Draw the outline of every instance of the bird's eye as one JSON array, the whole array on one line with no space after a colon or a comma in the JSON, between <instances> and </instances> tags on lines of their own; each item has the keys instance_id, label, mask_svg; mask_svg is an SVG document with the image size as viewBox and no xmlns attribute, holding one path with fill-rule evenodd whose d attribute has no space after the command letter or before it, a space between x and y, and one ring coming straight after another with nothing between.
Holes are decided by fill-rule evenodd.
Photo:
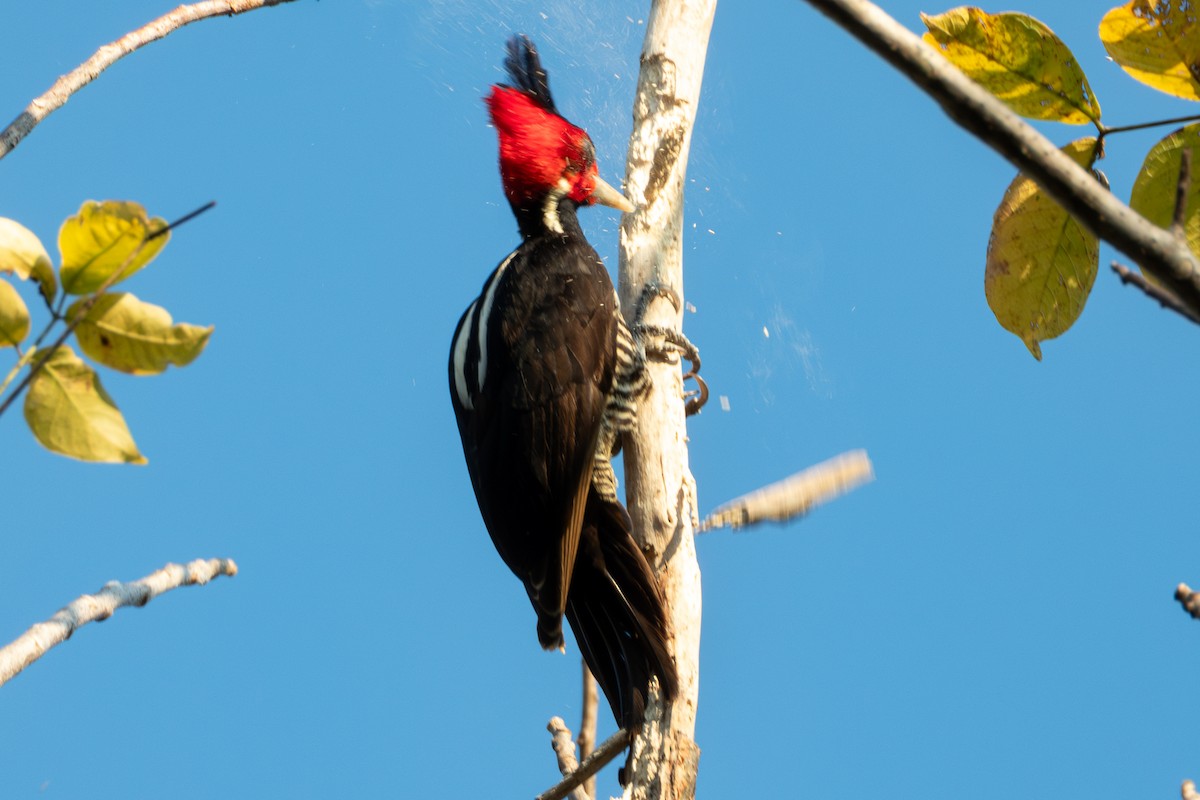
<instances>
[{"instance_id":1,"label":"bird's eye","mask_svg":"<svg viewBox=\"0 0 1200 800\"><path fill-rule=\"evenodd\" d=\"M566 158L566 167L568 172L575 174L583 172L590 168L595 162L595 151L593 143L588 139L585 138L581 143L578 151L570 153Z\"/></svg>"}]
</instances>

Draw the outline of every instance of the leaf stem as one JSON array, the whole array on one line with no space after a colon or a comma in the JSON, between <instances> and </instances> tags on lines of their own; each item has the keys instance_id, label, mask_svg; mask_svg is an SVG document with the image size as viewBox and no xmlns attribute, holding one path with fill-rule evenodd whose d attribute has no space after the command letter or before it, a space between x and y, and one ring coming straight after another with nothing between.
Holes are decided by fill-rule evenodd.
<instances>
[{"instance_id":1,"label":"leaf stem","mask_svg":"<svg viewBox=\"0 0 1200 800\"><path fill-rule=\"evenodd\" d=\"M1187 201L1190 192L1191 180L1192 148L1186 147L1180 152L1180 167L1177 182L1175 200L1175 205L1172 224L1170 229L1174 235L1186 243L1187 239L1185 230Z\"/></svg>"},{"instance_id":2,"label":"leaf stem","mask_svg":"<svg viewBox=\"0 0 1200 800\"><path fill-rule=\"evenodd\" d=\"M39 287L39 294L42 298L45 305L49 313L53 316L55 315L55 311L53 302Z\"/></svg>"},{"instance_id":3,"label":"leaf stem","mask_svg":"<svg viewBox=\"0 0 1200 800\"><path fill-rule=\"evenodd\" d=\"M22 353L14 366L0 384L0 395L2 395L12 381L20 371L23 368L27 365L37 351L36 346L31 346L28 351Z\"/></svg>"},{"instance_id":4,"label":"leaf stem","mask_svg":"<svg viewBox=\"0 0 1200 800\"><path fill-rule=\"evenodd\" d=\"M51 313L51 319L35 340L33 346L35 349L40 346L43 341L52 329L55 323L61 320L61 315L53 309L50 309Z\"/></svg>"}]
</instances>

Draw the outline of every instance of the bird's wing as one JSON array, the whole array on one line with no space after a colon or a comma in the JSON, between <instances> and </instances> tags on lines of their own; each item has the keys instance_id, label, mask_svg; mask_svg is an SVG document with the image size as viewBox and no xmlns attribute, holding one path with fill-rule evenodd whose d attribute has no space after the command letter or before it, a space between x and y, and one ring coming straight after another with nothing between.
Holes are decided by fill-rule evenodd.
<instances>
[{"instance_id":1,"label":"bird's wing","mask_svg":"<svg viewBox=\"0 0 1200 800\"><path fill-rule=\"evenodd\" d=\"M480 509L498 551L513 572L521 578L539 615L539 637L545 647L561 646L561 619L575 561L598 432L613 378L616 326L611 283L593 253L598 271L578 262L589 257L569 249L556 253L523 253L519 250L506 269L490 303L485 303L487 290L476 303L490 309L490 331L486 341L486 374L472 410L459 412L459 426ZM546 264L557 265L548 274Z\"/></svg>"}]
</instances>

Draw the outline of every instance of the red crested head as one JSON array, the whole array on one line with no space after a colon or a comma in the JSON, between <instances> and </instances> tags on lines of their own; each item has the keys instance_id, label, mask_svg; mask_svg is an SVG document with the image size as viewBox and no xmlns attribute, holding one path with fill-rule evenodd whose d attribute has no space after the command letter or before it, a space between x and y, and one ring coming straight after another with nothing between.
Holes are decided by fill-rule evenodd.
<instances>
[{"instance_id":1,"label":"red crested head","mask_svg":"<svg viewBox=\"0 0 1200 800\"><path fill-rule=\"evenodd\" d=\"M501 172L505 193L515 212L539 207L550 197L557 206L557 200L566 197L580 206L600 202L630 213L634 208L627 200L599 177L593 142L584 130L571 124L558 114L536 49L527 36L514 36L509 42L505 66L513 85L495 85L486 100L492 121L499 135Z\"/></svg>"},{"instance_id":2,"label":"red crested head","mask_svg":"<svg viewBox=\"0 0 1200 800\"><path fill-rule=\"evenodd\" d=\"M553 112L548 110L526 93L506 86L494 86L487 100L491 117L499 136L501 174L506 195L513 207L522 207L540 199L555 188L564 189L566 195L579 204L590 204L599 199L594 196L598 175L594 147L587 133Z\"/></svg>"}]
</instances>

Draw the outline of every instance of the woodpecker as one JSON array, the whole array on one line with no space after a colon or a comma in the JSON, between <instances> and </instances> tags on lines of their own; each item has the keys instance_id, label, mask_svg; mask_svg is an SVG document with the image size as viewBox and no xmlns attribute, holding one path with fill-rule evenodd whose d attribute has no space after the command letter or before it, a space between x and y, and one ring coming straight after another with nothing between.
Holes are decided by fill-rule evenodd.
<instances>
[{"instance_id":1,"label":"woodpecker","mask_svg":"<svg viewBox=\"0 0 1200 800\"><path fill-rule=\"evenodd\" d=\"M662 589L632 535L631 519L617 497L611 459L635 417L637 401L648 385L643 350L624 322L609 273L579 227L577 208L598 203L627 212L635 210L626 198L599 177L594 146L588 134L559 115L535 46L525 36L511 38L505 63L510 83L494 85L486 101L499 140L501 183L518 224L522 243L499 263L459 321L452 340L449 364L450 391L469 473L483 520L500 557L523 584L537 616L537 636L543 649L564 649L562 619L565 614L584 658L603 691L618 723L633 735L642 726L649 682L655 675L667 700L676 695L678 679L669 646L670 635Z\"/></svg>"}]
</instances>

